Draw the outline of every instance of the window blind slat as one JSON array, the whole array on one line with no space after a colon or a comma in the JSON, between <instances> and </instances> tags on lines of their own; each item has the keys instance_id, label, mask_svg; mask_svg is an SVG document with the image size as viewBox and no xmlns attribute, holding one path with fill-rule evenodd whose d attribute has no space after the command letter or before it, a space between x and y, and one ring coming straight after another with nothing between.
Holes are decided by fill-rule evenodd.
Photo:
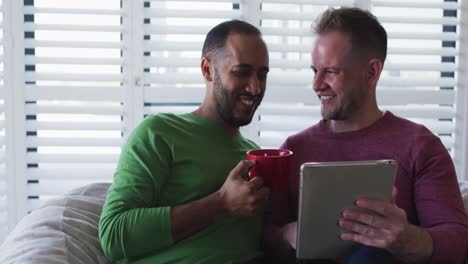
<instances>
[{"instance_id":1,"label":"window blind slat","mask_svg":"<svg viewBox=\"0 0 468 264\"><path fill-rule=\"evenodd\" d=\"M38 100L42 99L61 100L86 101L120 101L122 96L122 87L114 86L101 87L99 86L68 86L70 87L62 86L45 86L27 85L25 91L25 96L26 100Z\"/></svg>"},{"instance_id":2,"label":"window blind slat","mask_svg":"<svg viewBox=\"0 0 468 264\"><path fill-rule=\"evenodd\" d=\"M310 28L282 28L264 27L263 26L262 31L265 36L271 35L278 36L306 36L311 34L311 32Z\"/></svg>"},{"instance_id":3,"label":"window blind slat","mask_svg":"<svg viewBox=\"0 0 468 264\"><path fill-rule=\"evenodd\" d=\"M144 114L146 115L151 114L163 112L164 113L170 112L173 113L181 114L190 112L195 111L198 105L193 105L191 106L146 106L144 110Z\"/></svg>"},{"instance_id":4,"label":"window blind slat","mask_svg":"<svg viewBox=\"0 0 468 264\"><path fill-rule=\"evenodd\" d=\"M295 20L310 21L311 17L315 17L321 13L319 12L303 12L299 13L295 12L274 12L262 11L260 17L261 19L265 19L286 20Z\"/></svg>"},{"instance_id":5,"label":"window blind slat","mask_svg":"<svg viewBox=\"0 0 468 264\"><path fill-rule=\"evenodd\" d=\"M175 34L184 35L182 34L191 35L195 34L198 35L206 35L212 27L202 26L181 26L163 25L156 27L152 27L144 24L143 28L143 32L145 35L156 34L162 34L160 35L169 34Z\"/></svg>"},{"instance_id":6,"label":"window blind slat","mask_svg":"<svg viewBox=\"0 0 468 264\"><path fill-rule=\"evenodd\" d=\"M375 6L391 7L410 8L435 8L442 9L455 10L460 9L460 4L455 2L437 1L402 1L376 0L372 0L372 4Z\"/></svg>"},{"instance_id":7,"label":"window blind slat","mask_svg":"<svg viewBox=\"0 0 468 264\"><path fill-rule=\"evenodd\" d=\"M97 181L97 179L110 179L114 173L115 168L112 166L89 167L89 168L77 167L69 167L66 175L61 174L64 170L60 168L32 169L28 170L27 177L31 179L50 179L54 180L75 179L90 180Z\"/></svg>"},{"instance_id":8,"label":"window blind slat","mask_svg":"<svg viewBox=\"0 0 468 264\"><path fill-rule=\"evenodd\" d=\"M296 0L292 1L284 0L262 0L263 3L270 3L289 4L293 3L296 4L305 4L316 5L335 6L350 6L354 3L353 0Z\"/></svg>"},{"instance_id":9,"label":"window blind slat","mask_svg":"<svg viewBox=\"0 0 468 264\"><path fill-rule=\"evenodd\" d=\"M38 137L34 138L28 138L26 141L26 147L45 146L83 146L88 147L86 146L103 147L120 147L123 141L119 138L77 138L43 138Z\"/></svg>"},{"instance_id":10,"label":"window blind slat","mask_svg":"<svg viewBox=\"0 0 468 264\"><path fill-rule=\"evenodd\" d=\"M243 0L171 0L171 2L186 2L203 3L207 3L214 2L216 3L221 2L238 3L239 3ZM167 0L150 0L151 3L160 3L165 1Z\"/></svg>"},{"instance_id":11,"label":"window blind slat","mask_svg":"<svg viewBox=\"0 0 468 264\"><path fill-rule=\"evenodd\" d=\"M89 41L59 41L33 40L29 39L24 41L25 48L45 47L62 48L84 48L82 49L88 48L111 49L119 49L123 47L123 45L121 42L101 41L103 42Z\"/></svg>"},{"instance_id":12,"label":"window blind slat","mask_svg":"<svg viewBox=\"0 0 468 264\"><path fill-rule=\"evenodd\" d=\"M145 99L147 102L170 103L184 103L201 102L205 93L205 88L168 88L154 87L150 88L146 87L144 89Z\"/></svg>"},{"instance_id":13,"label":"window blind slat","mask_svg":"<svg viewBox=\"0 0 468 264\"><path fill-rule=\"evenodd\" d=\"M421 71L456 71L457 69L457 65L453 63L404 63L406 64L400 63L393 63L389 62L391 63L386 63L384 66L384 70L395 70L393 71L400 70Z\"/></svg>"},{"instance_id":14,"label":"window blind slat","mask_svg":"<svg viewBox=\"0 0 468 264\"><path fill-rule=\"evenodd\" d=\"M198 10L195 12L192 10L170 10L166 9L160 10L149 10L145 9L144 16L151 18L165 18L169 17L174 18L219 18L223 19L230 18L241 19L241 14L239 10L229 11L218 11L214 12L211 10Z\"/></svg>"},{"instance_id":15,"label":"window blind slat","mask_svg":"<svg viewBox=\"0 0 468 264\"><path fill-rule=\"evenodd\" d=\"M103 130L118 130L122 128L122 124L114 122L62 122L55 122L39 121L41 122L33 121L26 121L26 127L29 131L42 130L90 130L94 131Z\"/></svg>"},{"instance_id":16,"label":"window blind slat","mask_svg":"<svg viewBox=\"0 0 468 264\"><path fill-rule=\"evenodd\" d=\"M424 18L412 17L399 17L395 16L389 17L385 16L385 17L378 18L381 23L398 23L419 24L430 24L451 25L456 25L460 23L460 21L456 18L450 17L430 18L422 17Z\"/></svg>"},{"instance_id":17,"label":"window blind slat","mask_svg":"<svg viewBox=\"0 0 468 264\"><path fill-rule=\"evenodd\" d=\"M84 81L105 82L119 82L123 81L123 76L120 74L74 74L44 73L34 73L27 72L25 75L25 82L33 82L42 80L57 81Z\"/></svg>"},{"instance_id":18,"label":"window blind slat","mask_svg":"<svg viewBox=\"0 0 468 264\"><path fill-rule=\"evenodd\" d=\"M42 13L53 14L74 14L97 15L122 15L125 13L121 10L117 9L89 9L67 8L40 8L29 6L24 6L23 11L27 14L38 14Z\"/></svg>"},{"instance_id":19,"label":"window blind slat","mask_svg":"<svg viewBox=\"0 0 468 264\"><path fill-rule=\"evenodd\" d=\"M62 58L56 57L47 57L29 56L25 56L25 63L28 64L71 64L94 65L121 65L123 61L122 59L104 58L78 58L66 57Z\"/></svg>"},{"instance_id":20,"label":"window blind slat","mask_svg":"<svg viewBox=\"0 0 468 264\"><path fill-rule=\"evenodd\" d=\"M77 164L82 163L116 163L118 160L118 154L90 154L92 153L84 154L48 154L28 153L26 158L28 163L73 163ZM62 188L62 193L64 191Z\"/></svg>"},{"instance_id":21,"label":"window blind slat","mask_svg":"<svg viewBox=\"0 0 468 264\"><path fill-rule=\"evenodd\" d=\"M55 105L47 105L27 104L25 107L25 113L31 115L36 113L59 114L80 114L103 115L122 115L122 110L119 105L105 106L72 106L66 105L68 106L59 105L53 106Z\"/></svg>"},{"instance_id":22,"label":"window blind slat","mask_svg":"<svg viewBox=\"0 0 468 264\"><path fill-rule=\"evenodd\" d=\"M121 26L88 25L65 25L45 24L41 24L25 23L24 26L24 30L27 31L34 31L38 30L49 31L78 31L99 32L119 32L123 31Z\"/></svg>"},{"instance_id":23,"label":"window blind slat","mask_svg":"<svg viewBox=\"0 0 468 264\"><path fill-rule=\"evenodd\" d=\"M64 190L69 190L81 187L89 183L89 180L83 179L85 180L55 180L43 179L40 183L32 185L28 185L27 192L31 194L31 196L44 196L52 198L52 197L60 195L64 193ZM31 208L35 208L41 206L44 201L42 203L36 204Z\"/></svg>"},{"instance_id":24,"label":"window blind slat","mask_svg":"<svg viewBox=\"0 0 468 264\"><path fill-rule=\"evenodd\" d=\"M459 36L455 33L420 33L392 32L386 32L388 33L388 37L394 39L405 39L412 40L416 39L425 40L435 40L450 41L454 41L459 40Z\"/></svg>"}]
</instances>

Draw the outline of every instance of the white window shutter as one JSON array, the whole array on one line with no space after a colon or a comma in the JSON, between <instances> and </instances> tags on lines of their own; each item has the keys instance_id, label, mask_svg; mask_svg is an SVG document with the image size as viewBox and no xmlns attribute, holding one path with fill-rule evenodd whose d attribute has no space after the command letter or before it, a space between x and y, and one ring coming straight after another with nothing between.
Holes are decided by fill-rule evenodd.
<instances>
[{"instance_id":1,"label":"white window shutter","mask_svg":"<svg viewBox=\"0 0 468 264\"><path fill-rule=\"evenodd\" d=\"M220 22L232 19L242 19L239 1L151 1L146 4L143 13L144 17L143 32L143 49L144 53L143 62L143 74L144 115L162 112L168 112L181 113L193 111L201 102L205 94L205 85L200 70L200 59L203 42L209 30Z\"/></svg>"},{"instance_id":2,"label":"white window shutter","mask_svg":"<svg viewBox=\"0 0 468 264\"><path fill-rule=\"evenodd\" d=\"M447 149L452 150L454 146L454 134L456 129L455 118L455 91L460 88L457 80L460 72L459 63L459 32L461 24L458 16L461 12L460 4L456 2L442 1L416 1L376 0L371 2L371 11L375 14L386 29L388 34L388 55L377 91L379 104L383 108L422 124L429 128L432 132L440 137ZM457 168L462 164L456 164Z\"/></svg>"},{"instance_id":3,"label":"white window shutter","mask_svg":"<svg viewBox=\"0 0 468 264\"><path fill-rule=\"evenodd\" d=\"M3 14L4 10L3 2L4 1L0 0L0 243L2 242L4 237L8 231L8 227L9 223L8 218L8 206L7 187L8 183L6 161L6 126L5 103L5 74L4 35L4 18Z\"/></svg>"},{"instance_id":4,"label":"white window shutter","mask_svg":"<svg viewBox=\"0 0 468 264\"><path fill-rule=\"evenodd\" d=\"M26 116L26 152L27 210L33 210L46 199L87 183L111 181L120 150L122 138L122 109L123 79L122 68L124 64L121 57L122 45L121 37L122 31L121 19L122 13L119 0L91 0L73 1L34 0L25 2L23 10L24 21L25 65L24 105Z\"/></svg>"}]
</instances>

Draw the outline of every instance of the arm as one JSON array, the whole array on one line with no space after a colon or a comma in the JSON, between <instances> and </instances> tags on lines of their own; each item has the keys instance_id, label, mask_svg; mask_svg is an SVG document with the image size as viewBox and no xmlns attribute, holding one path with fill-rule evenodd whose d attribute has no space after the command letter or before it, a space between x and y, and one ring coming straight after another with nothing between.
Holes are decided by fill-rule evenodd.
<instances>
[{"instance_id":1,"label":"arm","mask_svg":"<svg viewBox=\"0 0 468 264\"><path fill-rule=\"evenodd\" d=\"M169 146L162 137L152 131L159 131L160 120L155 117L149 117L144 120L131 134L121 152L119 162L114 175L113 182L110 188L104 205L99 224L99 236L105 255L113 261L138 256L172 245L174 242L171 234L170 207L160 203L161 189L170 174L171 151Z\"/></svg>"},{"instance_id":2,"label":"arm","mask_svg":"<svg viewBox=\"0 0 468 264\"><path fill-rule=\"evenodd\" d=\"M415 173L414 180L414 202L418 214L419 226L409 224L404 210L389 202L362 200L358 201L358 206L376 211L380 215L372 215L356 212L352 210L345 210L340 225L356 233L343 234L343 239L356 241L368 245L385 248L402 260L409 263L418 263L428 261L432 263L464 263L468 253L468 221L464 209L452 162L450 157L438 138L428 142L420 148L413 164Z\"/></svg>"},{"instance_id":3,"label":"arm","mask_svg":"<svg viewBox=\"0 0 468 264\"><path fill-rule=\"evenodd\" d=\"M443 145L437 137L428 142L420 151L420 155L415 166L417 172L414 192L414 199L418 214L418 218L421 226L431 235L433 242L433 250L430 263L465 263L468 259L468 218L465 211L454 167L451 158Z\"/></svg>"},{"instance_id":4,"label":"arm","mask_svg":"<svg viewBox=\"0 0 468 264\"><path fill-rule=\"evenodd\" d=\"M199 231L220 217L231 215L248 215L253 213L260 202L264 200L268 194L268 190L262 187L261 177L247 182L241 176L254 163L245 161L240 163L231 173L221 189L213 194L195 201L173 207L161 204L160 199L161 189L170 173L171 155L169 146L165 143L163 138L148 132L146 120L143 125L135 130L123 149L119 163L112 186L108 194L99 225L99 233L102 246L107 257L113 260L130 259L145 255L168 247L176 242L189 236Z\"/></svg>"},{"instance_id":5,"label":"arm","mask_svg":"<svg viewBox=\"0 0 468 264\"><path fill-rule=\"evenodd\" d=\"M172 208L171 213L172 235L174 240L178 241L188 237L201 230L213 222L217 218L228 216L253 216L260 204L266 200L269 192L267 188L263 186L263 181L260 177L256 177L247 182L243 179L243 175L246 175L248 171L256 162L244 160L239 163L230 173L220 190L202 199Z\"/></svg>"}]
</instances>

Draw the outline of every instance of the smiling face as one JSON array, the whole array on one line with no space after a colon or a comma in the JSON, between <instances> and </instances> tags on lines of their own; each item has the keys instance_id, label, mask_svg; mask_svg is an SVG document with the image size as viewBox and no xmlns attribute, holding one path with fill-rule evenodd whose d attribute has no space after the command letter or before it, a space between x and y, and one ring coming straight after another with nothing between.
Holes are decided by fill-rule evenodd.
<instances>
[{"instance_id":1,"label":"smiling face","mask_svg":"<svg viewBox=\"0 0 468 264\"><path fill-rule=\"evenodd\" d=\"M323 119L332 120L345 120L352 119L364 111L370 99L368 91L365 72L367 67L355 57L351 57L351 39L348 34L340 32L330 32L318 35L312 54L312 68L315 74L313 88L321 102L321 112Z\"/></svg>"},{"instance_id":2,"label":"smiling face","mask_svg":"<svg viewBox=\"0 0 468 264\"><path fill-rule=\"evenodd\" d=\"M232 34L226 39L226 44L222 52L215 57L213 66L212 102L219 117L226 125L233 127L237 127L246 125L250 123L257 108L261 102L265 92L269 61L267 49L262 39L258 35Z\"/></svg>"}]
</instances>

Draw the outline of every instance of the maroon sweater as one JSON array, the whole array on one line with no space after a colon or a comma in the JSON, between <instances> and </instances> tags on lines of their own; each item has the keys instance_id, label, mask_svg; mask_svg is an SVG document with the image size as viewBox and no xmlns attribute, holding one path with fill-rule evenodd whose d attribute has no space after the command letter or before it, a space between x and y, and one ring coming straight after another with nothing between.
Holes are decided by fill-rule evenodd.
<instances>
[{"instance_id":1,"label":"maroon sweater","mask_svg":"<svg viewBox=\"0 0 468 264\"><path fill-rule=\"evenodd\" d=\"M432 235L434 248L431 263L468 263L468 218L465 212L453 164L450 156L438 137L434 135L425 127L394 115L388 111L384 117L368 127L357 131L338 133L333 133L328 130L323 120L317 124L299 133L289 137L281 147L293 151L292 169L289 181L288 200L275 201L275 205L272 214L266 214L267 230L297 220L298 208L298 194L300 167L304 162L347 161L385 159L395 159L398 163L398 168L395 185L398 190L397 205L406 211L410 223L423 227Z\"/></svg>"}]
</instances>

